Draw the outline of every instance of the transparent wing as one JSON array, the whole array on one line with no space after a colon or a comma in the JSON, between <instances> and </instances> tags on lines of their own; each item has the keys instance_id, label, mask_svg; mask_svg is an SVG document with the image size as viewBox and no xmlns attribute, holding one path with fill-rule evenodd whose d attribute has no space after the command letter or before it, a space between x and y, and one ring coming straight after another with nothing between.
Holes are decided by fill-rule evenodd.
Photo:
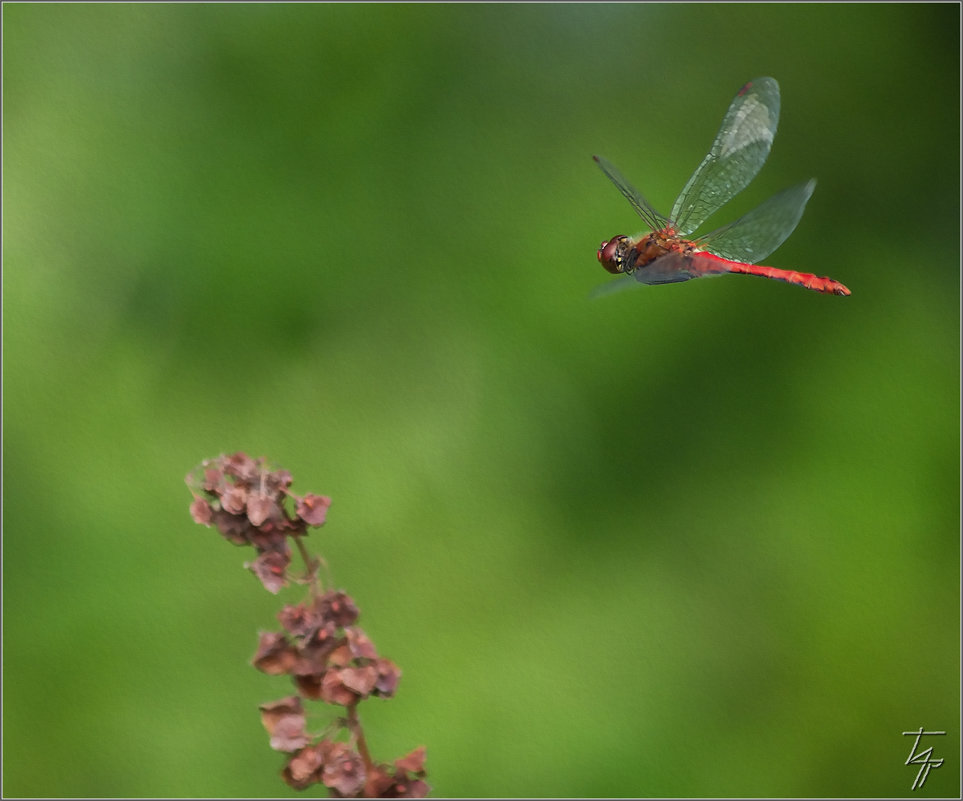
<instances>
[{"instance_id":1,"label":"transparent wing","mask_svg":"<svg viewBox=\"0 0 963 801\"><path fill-rule=\"evenodd\" d=\"M762 77L745 84L731 103L709 152L682 190L673 207L671 217L674 226L682 236L695 230L712 214L748 185L762 167L769 153L777 127L780 107L779 85L772 77Z\"/></svg>"},{"instance_id":2,"label":"transparent wing","mask_svg":"<svg viewBox=\"0 0 963 801\"><path fill-rule=\"evenodd\" d=\"M628 289L637 288L641 286L630 274L625 276L621 276L597 286L592 290L589 296L592 299L603 297Z\"/></svg>"},{"instance_id":3,"label":"transparent wing","mask_svg":"<svg viewBox=\"0 0 963 801\"><path fill-rule=\"evenodd\" d=\"M639 191L634 188L611 163L601 156L596 155L592 157L606 175L615 185L630 203L647 225L653 230L659 230L666 227L668 223L665 217L658 213L644 198Z\"/></svg>"},{"instance_id":4,"label":"transparent wing","mask_svg":"<svg viewBox=\"0 0 963 801\"><path fill-rule=\"evenodd\" d=\"M783 243L797 226L816 184L815 179L805 183L791 187L770 198L762 204L733 222L696 239L695 243L698 248L726 259L753 264L765 258Z\"/></svg>"}]
</instances>

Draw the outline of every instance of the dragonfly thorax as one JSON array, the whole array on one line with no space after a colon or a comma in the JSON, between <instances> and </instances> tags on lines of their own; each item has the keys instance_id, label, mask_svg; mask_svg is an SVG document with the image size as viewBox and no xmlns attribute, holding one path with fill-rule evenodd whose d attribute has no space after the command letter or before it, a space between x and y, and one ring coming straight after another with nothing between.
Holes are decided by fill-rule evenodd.
<instances>
[{"instance_id":1,"label":"dragonfly thorax","mask_svg":"<svg viewBox=\"0 0 963 801\"><path fill-rule=\"evenodd\" d=\"M635 240L623 235L619 235L601 244L597 254L598 260L607 271L614 274L631 274L636 270L646 266L665 254L674 251L689 252L694 249L692 243L676 238L671 228L647 234Z\"/></svg>"}]
</instances>

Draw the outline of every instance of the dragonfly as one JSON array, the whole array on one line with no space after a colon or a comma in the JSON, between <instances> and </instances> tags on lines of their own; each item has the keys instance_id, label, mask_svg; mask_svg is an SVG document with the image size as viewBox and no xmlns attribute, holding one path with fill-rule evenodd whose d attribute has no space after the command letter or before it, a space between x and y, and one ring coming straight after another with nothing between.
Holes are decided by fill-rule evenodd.
<instances>
[{"instance_id":1,"label":"dragonfly","mask_svg":"<svg viewBox=\"0 0 963 801\"><path fill-rule=\"evenodd\" d=\"M618 235L600 244L596 258L607 271L624 277L603 287L605 293L635 282L649 285L675 283L712 275L739 273L779 280L818 292L846 296L852 294L846 286L832 278L756 264L777 249L795 229L814 190L815 179L784 190L731 223L700 236L690 237L705 221L751 182L767 159L777 127L780 108L779 83L769 76L747 82L733 98L710 150L678 195L669 218L658 213L609 161L597 155L593 159L624 196L649 228L650 233L633 237Z\"/></svg>"}]
</instances>

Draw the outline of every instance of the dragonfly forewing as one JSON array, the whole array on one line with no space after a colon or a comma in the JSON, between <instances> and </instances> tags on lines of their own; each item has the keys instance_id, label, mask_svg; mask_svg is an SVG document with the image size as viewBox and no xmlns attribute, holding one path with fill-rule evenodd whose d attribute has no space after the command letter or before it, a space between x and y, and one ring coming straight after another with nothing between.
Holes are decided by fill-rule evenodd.
<instances>
[{"instance_id":1,"label":"dragonfly forewing","mask_svg":"<svg viewBox=\"0 0 963 801\"><path fill-rule=\"evenodd\" d=\"M743 86L730 105L710 150L684 187L672 208L671 219L679 235L686 235L697 229L705 220L748 185L757 174L767 159L777 127L780 108L779 84L770 76L753 80Z\"/></svg>"},{"instance_id":2,"label":"dragonfly forewing","mask_svg":"<svg viewBox=\"0 0 963 801\"><path fill-rule=\"evenodd\" d=\"M616 186L645 222L653 231L665 228L668 224L667 219L656 211L645 199L640 192L629 183L614 165L604 158L597 155L593 158L606 175Z\"/></svg>"},{"instance_id":3,"label":"dragonfly forewing","mask_svg":"<svg viewBox=\"0 0 963 801\"><path fill-rule=\"evenodd\" d=\"M591 291L589 296L593 299L603 297L626 290L640 287L639 282L631 275L625 275L604 283L597 286Z\"/></svg>"}]
</instances>

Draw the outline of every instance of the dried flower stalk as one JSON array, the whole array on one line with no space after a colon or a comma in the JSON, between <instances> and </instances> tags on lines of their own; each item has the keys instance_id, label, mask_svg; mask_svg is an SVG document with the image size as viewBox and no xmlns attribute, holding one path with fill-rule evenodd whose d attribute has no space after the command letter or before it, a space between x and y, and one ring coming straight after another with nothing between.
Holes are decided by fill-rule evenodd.
<instances>
[{"instance_id":1,"label":"dried flower stalk","mask_svg":"<svg viewBox=\"0 0 963 801\"><path fill-rule=\"evenodd\" d=\"M297 694L260 706L262 721L273 749L290 754L281 774L285 782L299 790L320 782L333 797L425 797L431 789L425 781L425 747L420 747L389 765L371 759L358 713L358 704L371 697L390 698L397 689L401 672L391 660L379 656L372 642L357 624L360 613L353 599L341 590L325 589L319 575L325 561L308 553L304 540L309 528L324 525L331 499L311 493L300 497L291 492L292 477L285 469L270 470L263 462L241 452L205 461L185 479L194 497L190 510L196 523L216 527L224 538L239 546L253 546L257 555L247 566L272 594L292 582L308 585L304 602L284 606L278 615L283 632L261 632L253 666L270 675L291 675ZM320 734L308 734L303 699L345 708ZM304 562L306 574L299 578L291 573L292 542Z\"/></svg>"}]
</instances>

